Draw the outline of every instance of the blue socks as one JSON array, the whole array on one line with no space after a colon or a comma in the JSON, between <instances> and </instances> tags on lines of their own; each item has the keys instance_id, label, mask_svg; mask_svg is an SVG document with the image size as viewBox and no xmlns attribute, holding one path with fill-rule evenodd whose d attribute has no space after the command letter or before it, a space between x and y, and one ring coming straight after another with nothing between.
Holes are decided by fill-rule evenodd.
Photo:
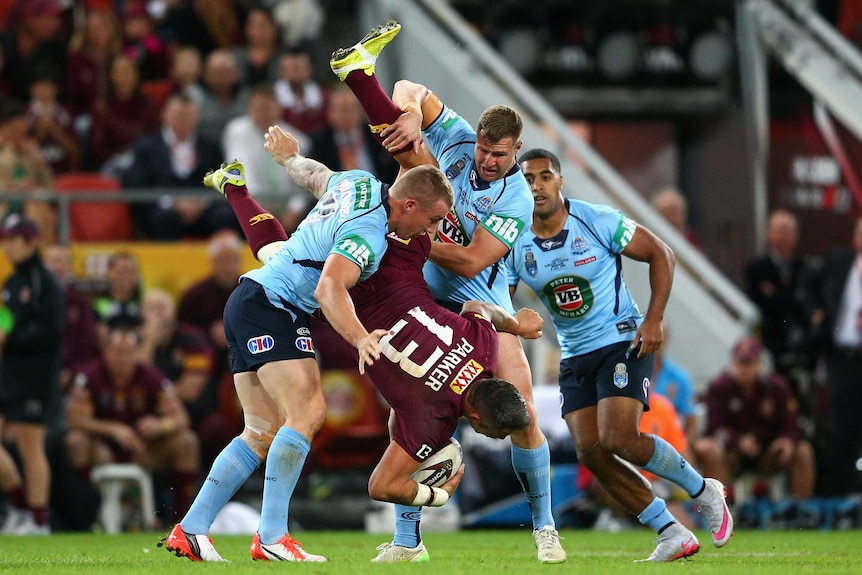
<instances>
[{"instance_id":1,"label":"blue socks","mask_svg":"<svg viewBox=\"0 0 862 575\"><path fill-rule=\"evenodd\" d=\"M523 449L512 445L511 454L513 468L524 492L531 511L533 528L538 529L548 525L555 527L552 511L550 483L550 452L547 439L542 445L534 449Z\"/></svg>"},{"instance_id":2,"label":"blue socks","mask_svg":"<svg viewBox=\"0 0 862 575\"><path fill-rule=\"evenodd\" d=\"M656 497L637 517L641 524L646 525L659 532L675 521L675 519L667 509L665 501L660 498Z\"/></svg>"},{"instance_id":3,"label":"blue socks","mask_svg":"<svg viewBox=\"0 0 862 575\"><path fill-rule=\"evenodd\" d=\"M655 445L654 453L643 469L674 483L681 487L692 497L699 495L703 490L705 483L703 478L668 442L657 436L652 435Z\"/></svg>"},{"instance_id":4,"label":"blue socks","mask_svg":"<svg viewBox=\"0 0 862 575\"><path fill-rule=\"evenodd\" d=\"M217 514L228 502L260 464L258 457L242 439L236 437L217 456L207 477L188 511L180 523L184 531L193 534L207 534Z\"/></svg>"},{"instance_id":5,"label":"blue socks","mask_svg":"<svg viewBox=\"0 0 862 575\"><path fill-rule=\"evenodd\" d=\"M396 545L411 548L418 546L421 541L421 529L420 525L421 517L421 507L403 505L401 504L395 504L395 515L396 527L393 542Z\"/></svg>"},{"instance_id":6,"label":"blue socks","mask_svg":"<svg viewBox=\"0 0 862 575\"><path fill-rule=\"evenodd\" d=\"M287 427L281 427L277 433L267 456L261 518L259 530L261 544L274 544L288 532L288 510L291 498L297 483L307 455L310 449L310 443L303 435Z\"/></svg>"}]
</instances>

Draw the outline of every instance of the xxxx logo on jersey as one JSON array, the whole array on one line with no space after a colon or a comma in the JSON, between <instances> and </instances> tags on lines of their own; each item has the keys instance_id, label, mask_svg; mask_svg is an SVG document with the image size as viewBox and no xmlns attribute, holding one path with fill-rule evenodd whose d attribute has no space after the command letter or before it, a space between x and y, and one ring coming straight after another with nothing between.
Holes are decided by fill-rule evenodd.
<instances>
[{"instance_id":1,"label":"xxxx logo on jersey","mask_svg":"<svg viewBox=\"0 0 862 575\"><path fill-rule=\"evenodd\" d=\"M466 245L466 235L456 214L452 212L448 212L438 225L436 237L440 242L461 245Z\"/></svg>"},{"instance_id":2,"label":"xxxx logo on jersey","mask_svg":"<svg viewBox=\"0 0 862 575\"><path fill-rule=\"evenodd\" d=\"M564 276L555 279L545 285L543 291L547 299L552 311L563 317L570 318L579 318L586 314L592 309L594 302L594 295L588 279L577 276Z\"/></svg>"}]
</instances>

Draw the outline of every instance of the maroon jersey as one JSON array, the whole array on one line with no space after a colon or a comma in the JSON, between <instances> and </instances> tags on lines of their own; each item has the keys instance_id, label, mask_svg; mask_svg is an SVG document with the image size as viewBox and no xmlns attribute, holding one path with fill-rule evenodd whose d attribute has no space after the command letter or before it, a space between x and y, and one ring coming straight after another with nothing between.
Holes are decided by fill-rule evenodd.
<instances>
[{"instance_id":1,"label":"maroon jersey","mask_svg":"<svg viewBox=\"0 0 862 575\"><path fill-rule=\"evenodd\" d=\"M747 393L726 371L708 385L704 398L707 409L707 434L719 438L724 442L727 449L736 449L740 437L751 432L764 448L780 437L785 437L796 443L804 437L799 422L798 402L785 379L777 373L759 377L757 384Z\"/></svg>"},{"instance_id":2,"label":"maroon jersey","mask_svg":"<svg viewBox=\"0 0 862 575\"><path fill-rule=\"evenodd\" d=\"M436 303L422 276L422 268L430 250L430 240L427 235L406 241L389 236L386 253L377 272L350 290L358 318L369 331L378 328L388 329L391 333L380 340L382 358L367 369L373 383L397 414L394 440L420 462L448 443L456 428L463 407L465 390L472 382L493 376L497 364L498 342L495 328L488 320L473 312L460 316Z\"/></svg>"},{"instance_id":3,"label":"maroon jersey","mask_svg":"<svg viewBox=\"0 0 862 575\"><path fill-rule=\"evenodd\" d=\"M156 415L158 403L161 394L171 389L171 382L160 372L151 366L139 364L130 383L122 388L116 385L107 371L102 360L98 359L84 366L74 378L74 386L86 389L90 396L94 409L94 418L119 422L132 426L144 415Z\"/></svg>"}]
</instances>

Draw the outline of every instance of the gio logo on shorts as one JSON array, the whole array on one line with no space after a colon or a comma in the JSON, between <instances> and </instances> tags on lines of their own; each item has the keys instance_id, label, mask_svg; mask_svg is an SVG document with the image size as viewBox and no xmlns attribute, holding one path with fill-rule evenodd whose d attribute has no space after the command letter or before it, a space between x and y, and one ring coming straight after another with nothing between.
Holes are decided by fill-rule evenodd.
<instances>
[{"instance_id":1,"label":"gio logo on shorts","mask_svg":"<svg viewBox=\"0 0 862 575\"><path fill-rule=\"evenodd\" d=\"M247 347L250 353L257 354L268 351L274 348L274 338L270 335L260 335L249 339L247 342Z\"/></svg>"},{"instance_id":2,"label":"gio logo on shorts","mask_svg":"<svg viewBox=\"0 0 862 575\"><path fill-rule=\"evenodd\" d=\"M313 344L311 337L304 336L302 337L298 337L295 341L296 346L300 351L314 353Z\"/></svg>"},{"instance_id":3,"label":"gio logo on shorts","mask_svg":"<svg viewBox=\"0 0 862 575\"><path fill-rule=\"evenodd\" d=\"M553 279L544 286L543 291L548 300L549 305L552 311L562 317L569 318L578 318L586 314L592 309L594 301L594 295L588 280L582 277L571 275Z\"/></svg>"}]
</instances>

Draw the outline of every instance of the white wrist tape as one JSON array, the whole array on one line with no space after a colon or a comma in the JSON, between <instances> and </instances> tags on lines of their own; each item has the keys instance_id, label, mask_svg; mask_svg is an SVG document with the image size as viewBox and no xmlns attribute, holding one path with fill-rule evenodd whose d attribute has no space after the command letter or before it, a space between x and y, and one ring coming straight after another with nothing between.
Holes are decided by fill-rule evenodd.
<instances>
[{"instance_id":1,"label":"white wrist tape","mask_svg":"<svg viewBox=\"0 0 862 575\"><path fill-rule=\"evenodd\" d=\"M411 505L416 506L424 506L439 507L445 504L449 499L449 495L445 490L436 487L432 488L418 482L418 487L417 494Z\"/></svg>"}]
</instances>

